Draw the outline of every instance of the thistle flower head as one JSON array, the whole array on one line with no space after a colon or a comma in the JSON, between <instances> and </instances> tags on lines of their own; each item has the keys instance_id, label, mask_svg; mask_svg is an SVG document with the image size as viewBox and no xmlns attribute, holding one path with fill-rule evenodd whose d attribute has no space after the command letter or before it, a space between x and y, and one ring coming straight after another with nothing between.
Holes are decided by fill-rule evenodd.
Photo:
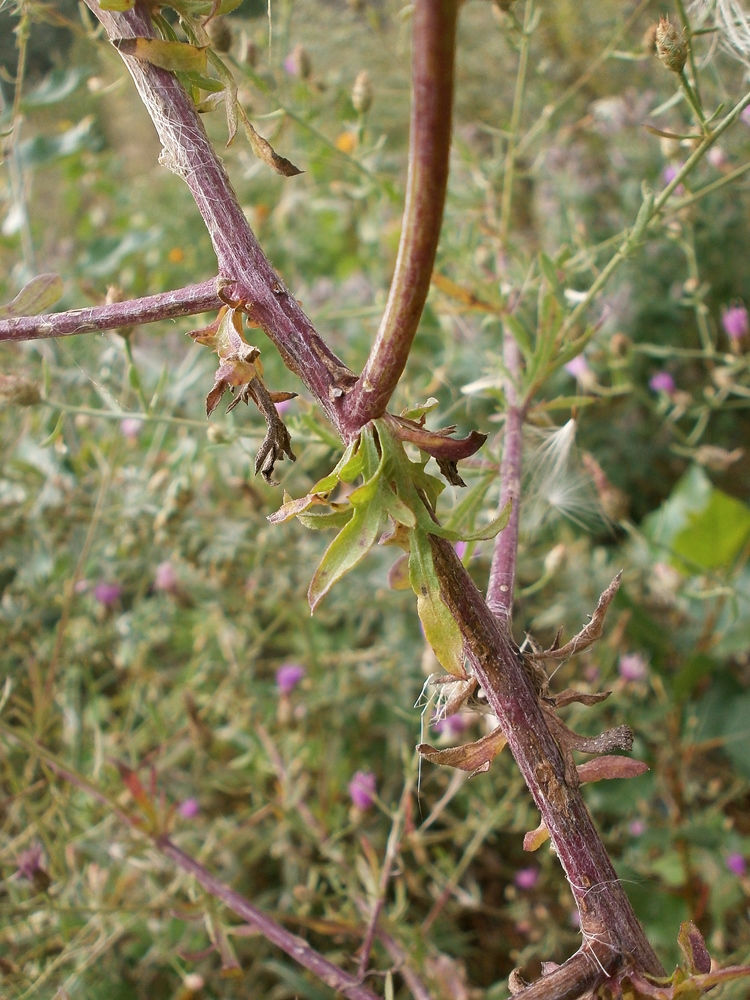
<instances>
[{"instance_id":1,"label":"thistle flower head","mask_svg":"<svg viewBox=\"0 0 750 1000\"><path fill-rule=\"evenodd\" d=\"M724 311L722 315L722 324L723 328L730 340L735 341L741 340L747 335L750 330L750 323L747 310L744 305L734 305Z\"/></svg>"},{"instance_id":2,"label":"thistle flower head","mask_svg":"<svg viewBox=\"0 0 750 1000\"><path fill-rule=\"evenodd\" d=\"M376 777L372 772L366 771L357 771L349 783L348 789L353 805L358 809L364 811L368 809L373 805L376 792Z\"/></svg>"},{"instance_id":3,"label":"thistle flower head","mask_svg":"<svg viewBox=\"0 0 750 1000\"><path fill-rule=\"evenodd\" d=\"M656 55L665 67L671 71L678 74L684 69L688 53L687 45L683 36L667 17L662 17L655 30L655 39Z\"/></svg>"},{"instance_id":4,"label":"thistle flower head","mask_svg":"<svg viewBox=\"0 0 750 1000\"><path fill-rule=\"evenodd\" d=\"M276 673L276 682L279 693L285 696L289 695L306 674L305 668L299 664L291 663L285 663L279 667Z\"/></svg>"}]
</instances>

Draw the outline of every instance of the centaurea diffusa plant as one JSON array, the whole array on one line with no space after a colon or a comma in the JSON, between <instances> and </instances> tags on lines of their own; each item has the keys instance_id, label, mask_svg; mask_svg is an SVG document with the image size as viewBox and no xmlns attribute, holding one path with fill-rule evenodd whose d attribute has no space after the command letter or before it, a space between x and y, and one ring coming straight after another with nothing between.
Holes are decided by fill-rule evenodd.
<instances>
[{"instance_id":1,"label":"centaurea diffusa plant","mask_svg":"<svg viewBox=\"0 0 750 1000\"><path fill-rule=\"evenodd\" d=\"M563 662L599 639L620 578L605 590L589 624L567 643L558 639L546 650L518 647L511 632L521 508L524 428L558 369L572 364L582 392L566 404L576 410L590 403L581 352L598 334L589 312L611 276L673 209L671 198L713 144L750 103L750 94L721 116L704 113L695 79L683 81L697 117L693 151L657 197L644 185L641 209L607 263L591 268L591 252L554 259L542 253L528 265L526 280L499 302L487 304L504 328L499 384L504 425L498 515L489 525L443 524L437 500L445 484L424 469L430 455L450 484L463 485L457 463L476 455L485 438L476 432L457 440L451 427L427 430L431 402L394 415L386 410L408 359L432 279L448 176L457 5L454 0L417 0L413 13L413 94L409 174L399 254L384 316L360 377L326 345L259 247L195 110L206 101L208 64L223 96L231 138L242 122L255 151L266 164L291 177L296 170L255 133L238 101L232 75L205 38L215 10L179 5L186 41L176 37L167 21L127 2L102 8L92 0L89 5L120 53L159 132L163 162L188 183L211 236L219 265L217 278L186 290L79 311L34 317L20 314L50 307L58 287L49 276L30 282L0 324L3 340L27 340L116 328L215 309L218 318L192 336L219 356L217 371L206 402L210 414L224 394L259 407L268 427L255 467L271 482L277 461L294 458L291 440L277 409L292 393L267 388L258 350L245 341L245 327L261 326L288 366L305 384L346 446L341 461L300 499L286 498L271 520L274 525L297 517L306 527L338 529L310 583L310 604L314 610L344 575L355 569L377 541L403 550L401 582L414 590L425 636L447 674L439 679L453 713L483 697L499 723L484 738L450 753L423 745L419 750L428 759L474 773L485 771L507 743L542 817L525 842L533 850L550 840L568 878L580 919L582 946L572 958L528 986L514 973L510 988L522 997L571 998L595 990L615 995L676 997L705 990L746 970L712 972L698 929L686 923L680 937L685 963L669 980L639 924L578 789L586 781L635 776L643 767L610 751L631 746L633 733L621 726L594 737L579 736L558 719L557 710L573 703L592 706L606 695L568 690L552 696L544 663ZM153 847L295 960L346 996L362 998L376 995L364 982L373 942L378 935L398 967L404 956L377 924L405 820L407 797L396 812L379 883L364 906L360 968L351 976L256 908L173 842L173 811L124 764L119 771L137 812L113 802L14 725L3 725L3 734L72 785L98 799ZM496 229L497 258L511 255L512 214L522 153L531 140L520 135L529 51L539 14L528 0L521 20L507 13L517 37L519 62ZM457 543L495 540L486 601L457 555ZM559 491L576 424L572 420L555 434L550 484ZM362 812L374 805L375 785L373 772L357 771L350 787L352 802ZM211 943L231 970L231 948L211 921ZM596 275L587 289L571 298L565 285L588 270ZM416 997L430 996L417 976L404 965L404 981ZM298 49L290 71L305 81L311 70ZM110 608L122 595L118 584L115 592L99 602ZM596 758L576 766L574 750ZM531 889L530 867L517 885ZM690 42L672 38L671 52ZM288 682L278 682L282 694L292 693ZM276 777L288 779L280 760Z\"/></svg>"}]
</instances>

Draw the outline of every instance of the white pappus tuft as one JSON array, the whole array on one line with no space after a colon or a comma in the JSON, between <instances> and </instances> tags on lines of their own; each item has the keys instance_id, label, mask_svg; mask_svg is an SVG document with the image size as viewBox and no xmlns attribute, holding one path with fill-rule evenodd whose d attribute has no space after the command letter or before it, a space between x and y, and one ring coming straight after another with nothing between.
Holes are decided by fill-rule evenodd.
<instances>
[{"instance_id":1,"label":"white pappus tuft","mask_svg":"<svg viewBox=\"0 0 750 1000\"><path fill-rule=\"evenodd\" d=\"M693 0L690 9L702 23L711 16L721 35L725 47L744 62L750 66L750 15L745 0Z\"/></svg>"},{"instance_id":2,"label":"white pappus tuft","mask_svg":"<svg viewBox=\"0 0 750 1000\"><path fill-rule=\"evenodd\" d=\"M602 518L590 477L585 474L578 464L575 448L576 421L571 419L565 424L550 430L534 428L533 433L536 439L535 448L532 444L530 459L531 473L522 510L526 512L527 528L537 527L552 516L562 515L585 529Z\"/></svg>"}]
</instances>

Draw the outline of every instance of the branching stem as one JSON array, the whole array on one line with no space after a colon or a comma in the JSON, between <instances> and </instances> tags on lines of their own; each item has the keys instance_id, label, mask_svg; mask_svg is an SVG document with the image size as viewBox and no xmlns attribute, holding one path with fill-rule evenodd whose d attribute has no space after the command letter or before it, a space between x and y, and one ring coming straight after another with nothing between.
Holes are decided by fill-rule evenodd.
<instances>
[{"instance_id":1,"label":"branching stem","mask_svg":"<svg viewBox=\"0 0 750 1000\"><path fill-rule=\"evenodd\" d=\"M458 0L417 0L413 15L412 102L408 182L400 242L396 266L384 315L363 372L346 403L348 427L355 432L371 419L382 416L404 370L429 290L441 227L448 175L451 134L455 48Z\"/></svg>"}]
</instances>

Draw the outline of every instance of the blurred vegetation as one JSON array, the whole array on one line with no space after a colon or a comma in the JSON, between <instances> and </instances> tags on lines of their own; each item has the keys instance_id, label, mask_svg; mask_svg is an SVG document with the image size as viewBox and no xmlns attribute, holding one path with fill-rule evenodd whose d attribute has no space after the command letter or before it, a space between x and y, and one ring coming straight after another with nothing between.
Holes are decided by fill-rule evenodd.
<instances>
[{"instance_id":1,"label":"blurred vegetation","mask_svg":"<svg viewBox=\"0 0 750 1000\"><path fill-rule=\"evenodd\" d=\"M22 727L74 769L126 803L115 760L135 769L176 805L175 838L208 867L334 960L353 971L392 823L404 828L382 920L439 998L501 1000L511 968L566 958L578 945L572 900L554 854L523 855L521 840L538 818L509 757L473 780L415 761L414 744L451 740L428 728L433 710L412 707L435 663L425 649L410 595L388 589L389 550L377 549L310 618L305 591L327 539L296 524L268 525L283 496L251 474L261 419L243 408L205 421L203 399L212 382L211 358L186 337L197 318L117 333L3 346L0 463L0 675L4 723ZM570 709L569 723L590 733L625 721L637 731L635 754L652 768L641 778L588 786L584 792L634 905L665 965L675 962L678 924L693 918L722 965L750 959L750 682L750 454L733 452L748 440L748 337L729 342L721 311L749 301L748 182L743 177L664 219L610 283L595 308L600 324L576 376L561 368L543 389L544 400L588 393L586 407L537 410L528 440L529 476L514 630L547 643L562 623L571 636L619 568L625 575L602 642L562 668L554 684L614 692L601 709ZM495 307L519 291L538 251L549 253L573 302L608 259L590 249L633 224L645 179L656 191L689 151L644 129L645 121L681 135L692 128L685 101L654 114L675 93L675 78L643 50L642 37L662 5L559 0L539 7L519 135L522 143L507 243L501 241L500 203L522 7L468 2L462 11L452 177L435 284L395 407L437 396L439 421L490 433L488 444L462 471L471 489L487 487L477 516L488 516L497 501L500 324ZM408 131L409 9L373 0L281 0L270 32L265 5L246 3L228 17L241 98L256 127L306 172L292 179L274 177L239 137L228 151L221 110L205 117L262 246L331 346L356 370L363 362L383 308L398 241ZM104 809L11 742L2 742L0 776L0 996L10 998L328 997L332 994L260 938L233 933L237 923ZM15 71L11 32L33 11L21 124L0 180L0 301L10 300L33 273L55 271L66 278L61 309L101 302L112 285L125 297L153 293L210 277L216 268L209 239L183 183L157 166L158 144L117 54L92 36L93 20L69 4L0 5L0 58L8 75ZM269 386L301 391L286 413L299 461L278 468L286 492L299 497L336 462L333 435L258 330ZM739 99L744 69L707 36L696 41L706 106ZM750 126L741 120L691 176L682 198L750 162ZM368 810L355 808L347 787L357 770L375 773L378 798ZM480 542L464 556L480 587L485 585L492 546ZM349 95L362 69L373 83L373 107L358 114ZM275 672L292 662L306 671L291 692L280 691ZM484 722L474 714L456 739L480 736ZM373 966L386 971L393 962L377 942ZM3 78L5 133L14 90ZM659 374L672 377L673 390L649 387ZM746 997L742 983L715 995ZM608 477L596 484L590 454ZM309 56L309 76L300 67L299 44ZM462 499L448 487L443 510ZM410 995L396 974L396 997Z\"/></svg>"}]
</instances>

